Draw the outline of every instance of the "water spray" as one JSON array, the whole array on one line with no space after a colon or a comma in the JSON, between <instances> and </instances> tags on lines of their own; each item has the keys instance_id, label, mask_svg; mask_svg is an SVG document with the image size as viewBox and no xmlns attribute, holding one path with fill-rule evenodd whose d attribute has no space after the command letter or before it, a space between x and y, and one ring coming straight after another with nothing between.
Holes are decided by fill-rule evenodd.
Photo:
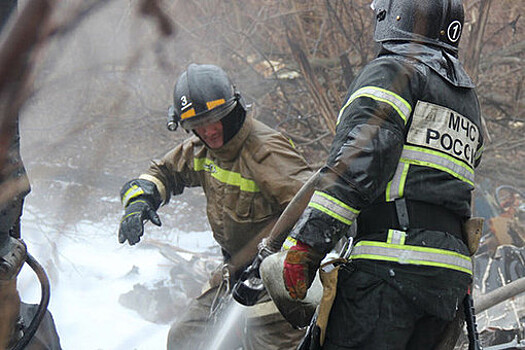
<instances>
[{"instance_id":1,"label":"water spray","mask_svg":"<svg viewBox=\"0 0 525 350\"><path fill-rule=\"evenodd\" d=\"M242 315L244 310L243 306L235 302L233 302L231 298L225 303L225 307L222 311L220 322L215 323L221 327L216 328L214 332L210 346L205 348L212 350L222 350L222 347L227 339L227 337L235 326L242 319Z\"/></svg>"}]
</instances>

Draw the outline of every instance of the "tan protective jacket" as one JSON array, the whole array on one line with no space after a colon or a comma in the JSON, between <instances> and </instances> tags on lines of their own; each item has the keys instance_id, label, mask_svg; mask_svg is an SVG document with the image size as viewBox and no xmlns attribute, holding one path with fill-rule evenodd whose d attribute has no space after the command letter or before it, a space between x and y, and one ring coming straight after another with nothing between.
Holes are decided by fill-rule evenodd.
<instances>
[{"instance_id":1,"label":"tan protective jacket","mask_svg":"<svg viewBox=\"0 0 525 350\"><path fill-rule=\"evenodd\" d=\"M207 199L207 214L215 239L226 253L232 257L273 220L277 218L296 193L312 174L311 169L301 155L296 151L288 140L279 133L248 115L239 132L225 145L218 149L208 149L198 137L191 137L165 155L160 161L154 161L149 170L140 177L155 182L165 204L169 201L171 194L182 194L184 187L202 186Z\"/></svg>"}]
</instances>

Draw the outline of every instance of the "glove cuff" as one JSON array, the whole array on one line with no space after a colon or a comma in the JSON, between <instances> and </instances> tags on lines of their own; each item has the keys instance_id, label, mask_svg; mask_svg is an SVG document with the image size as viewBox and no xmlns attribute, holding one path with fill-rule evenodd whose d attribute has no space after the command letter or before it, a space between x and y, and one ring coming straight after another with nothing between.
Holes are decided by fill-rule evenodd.
<instances>
[{"instance_id":1,"label":"glove cuff","mask_svg":"<svg viewBox=\"0 0 525 350\"><path fill-rule=\"evenodd\" d=\"M314 248L307 244L299 240L297 240L295 244L288 250L292 251L297 252L292 254L304 254L309 263L309 265L314 266L317 268L320 262L321 262L325 255L317 252Z\"/></svg>"},{"instance_id":2,"label":"glove cuff","mask_svg":"<svg viewBox=\"0 0 525 350\"><path fill-rule=\"evenodd\" d=\"M132 202L139 198L144 200L148 202L152 209L156 211L159 207L162 202L160 194L155 184L149 180L141 179L133 179L125 184L122 188L120 192L121 200L123 207L125 208Z\"/></svg>"},{"instance_id":3,"label":"glove cuff","mask_svg":"<svg viewBox=\"0 0 525 350\"><path fill-rule=\"evenodd\" d=\"M290 250L295 250L299 251L308 252L313 251L313 248L309 245L299 240L297 240L295 244L291 248L290 246Z\"/></svg>"}]
</instances>

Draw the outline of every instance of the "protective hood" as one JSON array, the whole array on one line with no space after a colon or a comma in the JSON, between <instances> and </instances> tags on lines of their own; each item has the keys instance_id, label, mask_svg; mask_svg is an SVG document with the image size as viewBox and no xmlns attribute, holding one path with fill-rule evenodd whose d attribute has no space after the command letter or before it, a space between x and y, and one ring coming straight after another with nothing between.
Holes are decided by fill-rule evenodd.
<instances>
[{"instance_id":1,"label":"protective hood","mask_svg":"<svg viewBox=\"0 0 525 350\"><path fill-rule=\"evenodd\" d=\"M227 161L231 161L236 158L237 158L242 149L244 143L251 132L253 127L253 121L252 117L248 114L243 116L243 119L238 130L222 147L215 149L209 149L209 152L215 157L222 160Z\"/></svg>"},{"instance_id":2,"label":"protective hood","mask_svg":"<svg viewBox=\"0 0 525 350\"><path fill-rule=\"evenodd\" d=\"M382 49L379 55L391 53L415 59L428 67L438 74L453 85L457 87L468 88L474 88L475 85L464 68L457 57L443 49L413 42L386 42L382 44Z\"/></svg>"},{"instance_id":3,"label":"protective hood","mask_svg":"<svg viewBox=\"0 0 525 350\"><path fill-rule=\"evenodd\" d=\"M231 112L220 120L222 124L223 128L223 145L221 148L228 144L234 137L239 132L243 125L246 117L246 111L243 102L237 104ZM195 136L196 136L208 147L209 147L199 134L193 130L192 130Z\"/></svg>"},{"instance_id":4,"label":"protective hood","mask_svg":"<svg viewBox=\"0 0 525 350\"><path fill-rule=\"evenodd\" d=\"M225 145L238 133L242 126L245 120L246 114L246 110L242 103L238 103L232 112L225 116L221 120L223 127L223 141Z\"/></svg>"}]
</instances>

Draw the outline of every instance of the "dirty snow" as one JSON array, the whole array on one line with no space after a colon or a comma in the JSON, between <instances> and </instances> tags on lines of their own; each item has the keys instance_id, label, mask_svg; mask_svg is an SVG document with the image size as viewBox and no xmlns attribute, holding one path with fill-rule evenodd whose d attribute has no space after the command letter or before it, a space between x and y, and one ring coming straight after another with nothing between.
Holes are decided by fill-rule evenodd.
<instances>
[{"instance_id":1,"label":"dirty snow","mask_svg":"<svg viewBox=\"0 0 525 350\"><path fill-rule=\"evenodd\" d=\"M110 222L85 222L77 223L73 232L59 232L58 228L43 222L28 204L23 217L22 234L30 252L47 270L51 284L51 297L49 309L53 314L63 350L146 350L165 349L169 325L152 323L143 319L134 311L123 307L118 301L120 295L133 289L133 285L139 283L149 284L166 278L173 263L162 256L157 250L119 244L117 240L118 218ZM19 288L22 300L29 303L39 303L40 288L36 277L27 265L23 269L19 278ZM209 232L204 232L198 235L180 232L177 234L179 247L192 250L213 245L213 241Z\"/></svg>"}]
</instances>

